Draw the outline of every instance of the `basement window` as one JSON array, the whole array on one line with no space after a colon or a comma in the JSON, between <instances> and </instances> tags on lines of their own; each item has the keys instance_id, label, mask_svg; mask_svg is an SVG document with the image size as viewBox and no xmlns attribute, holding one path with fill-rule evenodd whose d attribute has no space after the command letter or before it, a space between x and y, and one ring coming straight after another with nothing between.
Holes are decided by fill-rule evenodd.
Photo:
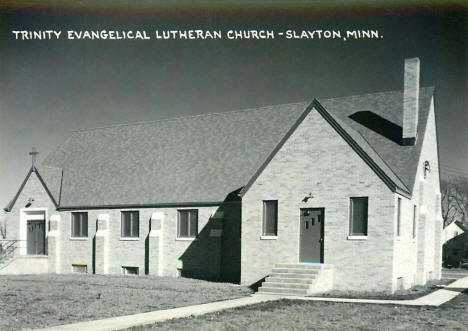
<instances>
[{"instance_id":1,"label":"basement window","mask_svg":"<svg viewBox=\"0 0 468 331\"><path fill-rule=\"evenodd\" d=\"M71 237L74 238L87 238L88 236L88 213L86 212L73 212L71 215Z\"/></svg>"},{"instance_id":2,"label":"basement window","mask_svg":"<svg viewBox=\"0 0 468 331\"><path fill-rule=\"evenodd\" d=\"M263 200L263 216L262 237L273 237L277 236L278 232L278 200Z\"/></svg>"},{"instance_id":3,"label":"basement window","mask_svg":"<svg viewBox=\"0 0 468 331\"><path fill-rule=\"evenodd\" d=\"M139 268L137 267L126 266L122 266L122 274L127 275L138 275L139 273Z\"/></svg>"},{"instance_id":4,"label":"basement window","mask_svg":"<svg viewBox=\"0 0 468 331\"><path fill-rule=\"evenodd\" d=\"M177 239L193 239L197 236L198 232L198 209L192 210L178 210L178 211Z\"/></svg>"},{"instance_id":5,"label":"basement window","mask_svg":"<svg viewBox=\"0 0 468 331\"><path fill-rule=\"evenodd\" d=\"M87 272L87 265L85 264L72 264L72 273L82 273L86 274Z\"/></svg>"},{"instance_id":6,"label":"basement window","mask_svg":"<svg viewBox=\"0 0 468 331\"><path fill-rule=\"evenodd\" d=\"M121 238L138 238L139 236L139 212L137 211L122 211L121 214Z\"/></svg>"},{"instance_id":7,"label":"basement window","mask_svg":"<svg viewBox=\"0 0 468 331\"><path fill-rule=\"evenodd\" d=\"M368 197L351 197L350 200L350 228L349 235L351 236L366 237L368 234Z\"/></svg>"}]
</instances>

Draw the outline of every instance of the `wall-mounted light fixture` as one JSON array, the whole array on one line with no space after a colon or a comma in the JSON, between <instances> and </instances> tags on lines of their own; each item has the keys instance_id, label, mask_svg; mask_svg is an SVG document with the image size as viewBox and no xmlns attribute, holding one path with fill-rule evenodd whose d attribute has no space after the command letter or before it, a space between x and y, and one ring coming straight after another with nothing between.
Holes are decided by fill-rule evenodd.
<instances>
[{"instance_id":1,"label":"wall-mounted light fixture","mask_svg":"<svg viewBox=\"0 0 468 331\"><path fill-rule=\"evenodd\" d=\"M309 199L310 199L314 198L312 194L313 193L309 193L308 195L303 198L302 202L307 203Z\"/></svg>"},{"instance_id":2,"label":"wall-mounted light fixture","mask_svg":"<svg viewBox=\"0 0 468 331\"><path fill-rule=\"evenodd\" d=\"M423 164L424 168L424 178L426 178L428 172L429 174L431 171L430 164L428 160L426 160L426 162L425 160Z\"/></svg>"},{"instance_id":3,"label":"wall-mounted light fixture","mask_svg":"<svg viewBox=\"0 0 468 331\"><path fill-rule=\"evenodd\" d=\"M27 200L27 204L25 206L26 208L30 206L31 206L31 205L34 200L34 198L30 198Z\"/></svg>"}]
</instances>

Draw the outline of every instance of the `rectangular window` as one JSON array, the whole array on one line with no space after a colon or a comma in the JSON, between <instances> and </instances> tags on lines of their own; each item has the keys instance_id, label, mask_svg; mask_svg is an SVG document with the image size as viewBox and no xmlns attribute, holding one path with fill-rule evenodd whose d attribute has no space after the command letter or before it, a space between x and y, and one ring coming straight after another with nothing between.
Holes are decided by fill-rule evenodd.
<instances>
[{"instance_id":1,"label":"rectangular window","mask_svg":"<svg viewBox=\"0 0 468 331\"><path fill-rule=\"evenodd\" d=\"M415 204L413 207L413 239L417 238L416 237L417 225L417 207Z\"/></svg>"},{"instance_id":2,"label":"rectangular window","mask_svg":"<svg viewBox=\"0 0 468 331\"><path fill-rule=\"evenodd\" d=\"M71 237L80 238L87 238L88 236L88 213L86 212L73 212L71 215Z\"/></svg>"},{"instance_id":3,"label":"rectangular window","mask_svg":"<svg viewBox=\"0 0 468 331\"><path fill-rule=\"evenodd\" d=\"M397 236L400 236L401 232L401 198L398 198L397 201Z\"/></svg>"},{"instance_id":4,"label":"rectangular window","mask_svg":"<svg viewBox=\"0 0 468 331\"><path fill-rule=\"evenodd\" d=\"M198 233L198 210L178 210L178 229L177 238L195 238Z\"/></svg>"},{"instance_id":5,"label":"rectangular window","mask_svg":"<svg viewBox=\"0 0 468 331\"><path fill-rule=\"evenodd\" d=\"M87 273L87 265L83 264L72 264L72 272L75 273Z\"/></svg>"},{"instance_id":6,"label":"rectangular window","mask_svg":"<svg viewBox=\"0 0 468 331\"><path fill-rule=\"evenodd\" d=\"M139 236L139 212L137 211L122 211L121 214L121 238L138 238Z\"/></svg>"},{"instance_id":7,"label":"rectangular window","mask_svg":"<svg viewBox=\"0 0 468 331\"><path fill-rule=\"evenodd\" d=\"M350 200L350 236L368 236L368 197L351 197Z\"/></svg>"},{"instance_id":8,"label":"rectangular window","mask_svg":"<svg viewBox=\"0 0 468 331\"><path fill-rule=\"evenodd\" d=\"M139 268L137 267L123 266L122 269L122 274L127 275L138 275L139 273Z\"/></svg>"},{"instance_id":9,"label":"rectangular window","mask_svg":"<svg viewBox=\"0 0 468 331\"><path fill-rule=\"evenodd\" d=\"M263 223L262 236L277 236L278 214L278 200L267 200L263 202Z\"/></svg>"}]
</instances>

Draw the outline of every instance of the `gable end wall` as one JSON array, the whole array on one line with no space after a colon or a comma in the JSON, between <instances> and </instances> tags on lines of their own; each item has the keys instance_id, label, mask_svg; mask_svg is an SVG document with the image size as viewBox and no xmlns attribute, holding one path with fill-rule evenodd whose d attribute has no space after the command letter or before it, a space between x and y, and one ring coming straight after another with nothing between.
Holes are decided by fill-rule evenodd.
<instances>
[{"instance_id":1,"label":"gable end wall","mask_svg":"<svg viewBox=\"0 0 468 331\"><path fill-rule=\"evenodd\" d=\"M253 284L269 274L276 263L297 263L299 259L299 218L300 208L325 208L325 224L324 263L333 265L334 273L334 289L345 290L371 290L392 291L394 194L373 171L315 109L312 110L268 165L243 197L242 214L242 254L241 279L243 284ZM364 240L348 240L349 228L349 207L350 197L369 196L368 238ZM264 240L260 239L262 228L262 200L278 200L278 238L274 240ZM310 192L314 196L307 203L301 202Z\"/></svg>"},{"instance_id":2,"label":"gable end wall","mask_svg":"<svg viewBox=\"0 0 468 331\"><path fill-rule=\"evenodd\" d=\"M21 210L24 208L24 210L38 208L46 208L46 239L47 241L48 225L47 220L50 215L55 212L56 208L53 202L50 198L35 172L33 172L24 186L10 212L7 212L5 216L5 220L7 236L6 240L20 240L20 218ZM21 240L18 244L19 246L26 247L26 242ZM25 207L31 197L34 200L28 208ZM15 253L19 254L18 248Z\"/></svg>"}]
</instances>

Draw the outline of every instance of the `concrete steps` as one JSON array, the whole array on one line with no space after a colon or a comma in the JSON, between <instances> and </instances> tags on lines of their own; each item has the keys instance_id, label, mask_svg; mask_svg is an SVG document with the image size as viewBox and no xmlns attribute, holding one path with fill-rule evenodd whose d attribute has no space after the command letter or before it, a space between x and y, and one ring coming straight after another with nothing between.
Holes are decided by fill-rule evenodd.
<instances>
[{"instance_id":1,"label":"concrete steps","mask_svg":"<svg viewBox=\"0 0 468 331\"><path fill-rule=\"evenodd\" d=\"M271 277L286 278L306 279L315 279L318 273L308 274L302 274L284 273L271 273L270 275Z\"/></svg>"},{"instance_id":2,"label":"concrete steps","mask_svg":"<svg viewBox=\"0 0 468 331\"><path fill-rule=\"evenodd\" d=\"M262 284L257 293L266 294L289 295L303 296L323 292L332 288L332 271L331 266L326 266L322 264L309 264L279 263L281 264L276 264L271 273Z\"/></svg>"},{"instance_id":3,"label":"concrete steps","mask_svg":"<svg viewBox=\"0 0 468 331\"><path fill-rule=\"evenodd\" d=\"M294 283L307 284L312 284L315 278L311 279L303 278L292 278L282 277L270 276L265 280L268 280L268 283L285 283L290 284Z\"/></svg>"},{"instance_id":4,"label":"concrete steps","mask_svg":"<svg viewBox=\"0 0 468 331\"><path fill-rule=\"evenodd\" d=\"M277 273L281 274L283 273L292 274L300 274L313 275L315 276L320 270L315 269L297 268L274 268L272 271L272 273Z\"/></svg>"},{"instance_id":5,"label":"concrete steps","mask_svg":"<svg viewBox=\"0 0 468 331\"><path fill-rule=\"evenodd\" d=\"M266 287L262 286L259 290L258 294L259 293L266 294L275 294L292 295L296 295L303 296L307 295L307 289L302 289L282 288L276 288Z\"/></svg>"}]
</instances>

